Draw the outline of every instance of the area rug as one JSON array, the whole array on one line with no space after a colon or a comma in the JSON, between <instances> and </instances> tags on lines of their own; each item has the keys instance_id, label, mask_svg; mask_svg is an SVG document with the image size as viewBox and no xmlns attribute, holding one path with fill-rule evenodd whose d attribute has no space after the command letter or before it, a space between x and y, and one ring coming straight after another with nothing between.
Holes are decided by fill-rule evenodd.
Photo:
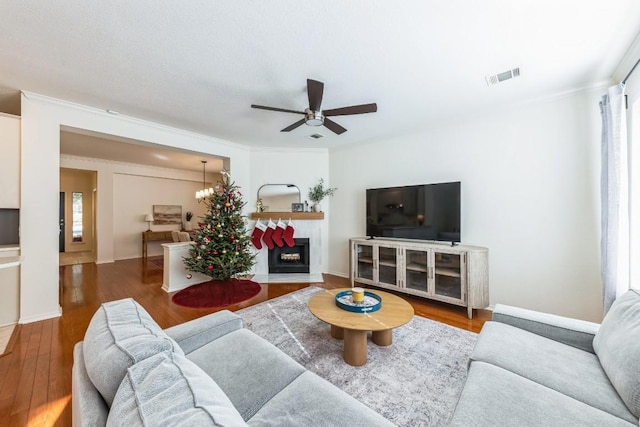
<instances>
[{"instance_id":1,"label":"area rug","mask_svg":"<svg viewBox=\"0 0 640 427\"><path fill-rule=\"evenodd\" d=\"M416 316L407 324L394 330L392 346L380 347L371 342L369 336L367 364L361 367L347 366L342 357L343 342L330 336L330 327L308 312L307 303L311 296L324 290L317 287L310 287L236 312L243 318L245 327L266 339L308 369L329 381L399 426L437 426L448 425L466 377L469 358L477 338L476 334Z\"/></svg>"},{"instance_id":2,"label":"area rug","mask_svg":"<svg viewBox=\"0 0 640 427\"><path fill-rule=\"evenodd\" d=\"M207 308L222 307L242 302L251 298L258 294L261 290L261 285L250 280L228 279L230 280L215 280L191 286L178 292L172 297L172 301L176 304L183 306L195 308Z\"/></svg>"}]
</instances>

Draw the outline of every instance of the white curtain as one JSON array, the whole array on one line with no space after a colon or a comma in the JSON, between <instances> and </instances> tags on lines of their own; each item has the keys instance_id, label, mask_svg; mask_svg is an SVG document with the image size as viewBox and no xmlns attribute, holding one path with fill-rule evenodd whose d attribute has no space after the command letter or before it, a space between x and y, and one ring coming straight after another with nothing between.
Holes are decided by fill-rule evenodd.
<instances>
[{"instance_id":1,"label":"white curtain","mask_svg":"<svg viewBox=\"0 0 640 427\"><path fill-rule=\"evenodd\" d=\"M602 120L601 173L601 263L605 314L617 297L628 290L630 285L629 270L629 189L627 147L627 134L624 87L622 83L608 89L608 93L601 98L600 105Z\"/></svg>"}]
</instances>

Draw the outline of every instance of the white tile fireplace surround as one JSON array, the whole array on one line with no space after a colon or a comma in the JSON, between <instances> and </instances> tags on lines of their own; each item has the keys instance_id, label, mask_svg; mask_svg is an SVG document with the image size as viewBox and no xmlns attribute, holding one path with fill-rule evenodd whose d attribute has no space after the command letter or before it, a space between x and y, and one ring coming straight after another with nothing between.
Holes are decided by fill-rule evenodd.
<instances>
[{"instance_id":1,"label":"white tile fireplace surround","mask_svg":"<svg viewBox=\"0 0 640 427\"><path fill-rule=\"evenodd\" d=\"M323 282L321 267L322 258L321 257L321 220L295 220L294 218L293 222L295 229L294 238L309 238L309 246L310 266L309 273L287 273L269 274L268 259L268 248L263 244L261 250L257 250L256 263L254 267L254 271L255 275L252 280L259 283L302 283ZM286 223L289 218L281 218ZM277 222L278 218L273 218L273 222ZM265 225L268 220L261 220Z\"/></svg>"}]
</instances>

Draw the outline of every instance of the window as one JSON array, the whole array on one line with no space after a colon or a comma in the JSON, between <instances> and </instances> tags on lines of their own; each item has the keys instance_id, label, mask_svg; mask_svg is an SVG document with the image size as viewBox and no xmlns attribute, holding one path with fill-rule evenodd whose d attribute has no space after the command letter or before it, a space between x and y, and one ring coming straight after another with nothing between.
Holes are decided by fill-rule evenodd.
<instances>
[{"instance_id":1,"label":"window","mask_svg":"<svg viewBox=\"0 0 640 427\"><path fill-rule=\"evenodd\" d=\"M77 243L83 242L83 193L79 192L72 192L72 242Z\"/></svg>"}]
</instances>

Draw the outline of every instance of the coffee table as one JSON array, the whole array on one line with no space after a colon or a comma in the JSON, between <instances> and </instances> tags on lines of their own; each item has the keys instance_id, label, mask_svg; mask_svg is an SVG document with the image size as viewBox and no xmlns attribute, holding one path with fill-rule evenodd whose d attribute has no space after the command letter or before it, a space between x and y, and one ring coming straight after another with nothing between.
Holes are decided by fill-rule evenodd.
<instances>
[{"instance_id":1,"label":"coffee table","mask_svg":"<svg viewBox=\"0 0 640 427\"><path fill-rule=\"evenodd\" d=\"M413 307L403 299L390 293L376 290L368 290L381 297L382 305L379 310L371 313L357 313L346 311L335 305L335 296L340 292L352 289L350 287L326 290L315 295L309 300L308 307L312 314L322 321L331 325L331 337L344 340L343 358L345 362L353 366L363 366L367 360L367 332L372 330L372 341L379 346L388 346L392 344L392 330L409 322L414 314Z\"/></svg>"}]
</instances>

